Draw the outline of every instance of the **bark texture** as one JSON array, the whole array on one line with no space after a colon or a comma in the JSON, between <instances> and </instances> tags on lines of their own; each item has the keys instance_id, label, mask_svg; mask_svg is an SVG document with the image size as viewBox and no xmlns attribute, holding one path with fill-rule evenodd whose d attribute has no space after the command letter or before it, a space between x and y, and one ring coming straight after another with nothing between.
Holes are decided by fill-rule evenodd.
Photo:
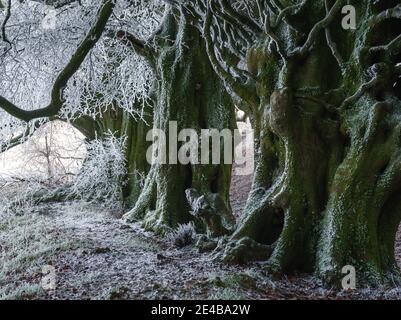
<instances>
[{"instance_id":1,"label":"bark texture","mask_svg":"<svg viewBox=\"0 0 401 320\"><path fill-rule=\"evenodd\" d=\"M234 129L234 110L230 97L227 93L220 79L214 72L207 55L201 33L187 21L187 17L175 9L169 8L161 29L155 40L158 49L153 58L156 76L159 80L156 97L156 103L154 111L154 127L163 130L167 135L167 142L170 138L169 133L169 122L177 121L178 131L187 128L195 129L200 134L200 129ZM160 233L164 233L177 225L189 222L194 219L185 191L192 188L201 194L217 194L229 209L229 189L231 178L231 165L205 165L191 164L185 165L179 164L153 164L150 169L142 192L134 208L124 216L129 221L141 220L146 228Z\"/></svg>"}]
</instances>

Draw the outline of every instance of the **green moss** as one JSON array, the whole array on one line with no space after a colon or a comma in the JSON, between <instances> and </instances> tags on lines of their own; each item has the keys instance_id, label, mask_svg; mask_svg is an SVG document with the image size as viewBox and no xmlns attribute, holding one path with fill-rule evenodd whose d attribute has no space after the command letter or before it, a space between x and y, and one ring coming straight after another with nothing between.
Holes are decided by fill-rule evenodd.
<instances>
[{"instance_id":1,"label":"green moss","mask_svg":"<svg viewBox=\"0 0 401 320\"><path fill-rule=\"evenodd\" d=\"M341 269L346 265L353 265L357 269L360 285L379 285L394 277L398 279L394 261L394 243L395 233L401 220L401 202L399 196L401 176L400 139L400 102L394 95L391 81L385 82L373 90L366 90L347 108L339 109L346 97L352 96L366 83L372 79L372 74L368 70L380 57L373 58L368 49L374 44L374 34L378 29L373 28L371 22L373 15L371 1L360 1L356 6L359 22L356 30L346 32L340 28L329 28L337 44L338 53L345 61L343 66L338 66L323 36L317 39L315 46L303 59L289 59L286 66L278 74L277 69L283 65L280 57L271 53L267 41L259 40L249 49L247 59L249 71L258 76L258 93L261 103L251 116L255 130L257 150L255 178L242 219L231 240L239 242L244 237L249 237L257 242L273 244L274 250L266 262L270 272L279 274L303 271L316 272L330 285L340 286L342 277ZM308 16L311 20L300 21L295 17L291 22L301 28L305 28L324 12L323 3L307 4L308 10L317 14ZM294 34L282 28L275 31L278 36L286 34L285 45L290 46L298 41ZM281 216L281 224L277 222L277 216Z\"/></svg>"}]
</instances>

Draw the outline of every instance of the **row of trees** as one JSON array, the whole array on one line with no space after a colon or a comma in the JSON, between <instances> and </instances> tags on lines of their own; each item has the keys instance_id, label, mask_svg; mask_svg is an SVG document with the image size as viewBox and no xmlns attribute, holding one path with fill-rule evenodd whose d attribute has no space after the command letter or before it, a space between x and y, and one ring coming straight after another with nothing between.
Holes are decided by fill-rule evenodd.
<instances>
[{"instance_id":1,"label":"row of trees","mask_svg":"<svg viewBox=\"0 0 401 320\"><path fill-rule=\"evenodd\" d=\"M143 188L132 174L124 192L126 201L132 208L124 217L129 221L143 221L145 227L160 233L200 217L210 238L228 234L229 242L218 248L222 260L237 262L264 260L268 269L277 274L299 271L316 273L330 284L338 285L343 265L354 265L358 271L358 279L365 284L395 283L399 273L394 256L395 233L401 220L400 86L401 66L401 6L397 0L362 1L328 0L170 0L166 1L136 0L103 0L95 4L90 1L59 0L47 1L1 1L3 18L1 30L3 42L2 66L8 75L17 58L30 54L38 58L37 52L29 51L13 21L13 6L30 11L47 3L65 20L72 11L76 24L62 30L83 37L71 41L72 52L63 53L63 67L51 59L44 64L53 70L50 99L41 97L34 106L26 98L32 92L24 91L22 100L17 98L9 77L2 77L0 104L3 130L13 137L1 141L5 149L20 138L14 133L26 128L29 134L39 121L58 119L69 121L89 139L99 138L110 130L128 138L125 153L128 173L139 171L147 175ZM247 113L255 131L255 171L252 189L240 221L234 226L230 212L229 191L231 176L231 165L148 165L145 159L147 144L144 134L152 126L167 132L169 121L177 121L179 129L235 128L234 104ZM341 28L342 9L347 3L354 6L357 18L355 31ZM94 16L89 13L94 6L99 8ZM131 72L141 81L133 83ZM51 101L43 107L36 106L46 100Z\"/></svg>"}]
</instances>

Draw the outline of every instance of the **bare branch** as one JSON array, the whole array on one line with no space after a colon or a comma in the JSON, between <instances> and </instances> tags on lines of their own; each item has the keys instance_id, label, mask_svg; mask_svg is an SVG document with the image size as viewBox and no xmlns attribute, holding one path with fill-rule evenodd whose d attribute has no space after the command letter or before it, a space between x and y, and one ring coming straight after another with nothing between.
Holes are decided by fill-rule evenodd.
<instances>
[{"instance_id":1,"label":"bare branch","mask_svg":"<svg viewBox=\"0 0 401 320\"><path fill-rule=\"evenodd\" d=\"M226 0L220 0L222 6L225 12L233 18L240 25L241 25L252 33L256 34L260 34L263 30L253 21L244 15L240 15L236 10L234 10L230 4L230 1Z\"/></svg>"},{"instance_id":2,"label":"bare branch","mask_svg":"<svg viewBox=\"0 0 401 320\"><path fill-rule=\"evenodd\" d=\"M153 65L155 56L155 51L150 46L140 39L138 38L134 35L128 32L123 30L118 30L115 35L120 41L126 45L130 46L137 54L147 59L149 63Z\"/></svg>"},{"instance_id":3,"label":"bare branch","mask_svg":"<svg viewBox=\"0 0 401 320\"><path fill-rule=\"evenodd\" d=\"M389 71L390 71L388 67L385 63L377 63L371 67L369 71L372 75L372 79L367 82L363 83L353 95L344 100L340 108L345 109L349 108L352 104L356 103L365 93L374 88L378 86L390 78Z\"/></svg>"},{"instance_id":4,"label":"bare branch","mask_svg":"<svg viewBox=\"0 0 401 320\"><path fill-rule=\"evenodd\" d=\"M333 6L327 14L325 18L316 23L310 32L306 41L303 46L295 49L291 54L291 56L298 56L303 57L310 51L314 44L319 34L323 29L327 28L334 19L336 14L340 11L343 4L344 0L337 0Z\"/></svg>"},{"instance_id":5,"label":"bare branch","mask_svg":"<svg viewBox=\"0 0 401 320\"><path fill-rule=\"evenodd\" d=\"M7 5L6 13L5 18L1 26L1 36L3 41L7 43L11 46L11 43L8 39L6 33L6 27L7 23L11 16L11 0L8 0Z\"/></svg>"},{"instance_id":6,"label":"bare branch","mask_svg":"<svg viewBox=\"0 0 401 320\"><path fill-rule=\"evenodd\" d=\"M272 31L268 21L268 17L266 17L265 26L265 34L269 36L274 42L276 46L277 50L284 62L285 62L288 60L288 56L281 41L276 34Z\"/></svg>"},{"instance_id":7,"label":"bare branch","mask_svg":"<svg viewBox=\"0 0 401 320\"><path fill-rule=\"evenodd\" d=\"M56 9L60 8L73 3L77 2L80 4L81 4L81 0L29 0L31 1L41 3L50 6L54 7ZM23 2L27 0L22 1Z\"/></svg>"},{"instance_id":8,"label":"bare branch","mask_svg":"<svg viewBox=\"0 0 401 320\"><path fill-rule=\"evenodd\" d=\"M1 144L0 145L0 153L2 153L15 147L27 141L27 139L33 135L40 127L46 123L48 122L46 121L36 121L32 124L28 123L25 131L17 136L12 138L8 141Z\"/></svg>"},{"instance_id":9,"label":"bare branch","mask_svg":"<svg viewBox=\"0 0 401 320\"><path fill-rule=\"evenodd\" d=\"M280 11L280 12L277 18L272 27L275 28L290 15L295 15L304 7L308 0L303 0L301 3L289 6Z\"/></svg>"},{"instance_id":10,"label":"bare branch","mask_svg":"<svg viewBox=\"0 0 401 320\"><path fill-rule=\"evenodd\" d=\"M220 77L224 82L227 88L233 93L251 105L251 106L256 107L260 104L256 94L252 92L244 85L240 84L237 80L232 77L232 75L221 66L215 54L215 50L211 36L211 28L212 18L210 6L207 11L205 19L203 32L206 42L206 49L211 63L215 71Z\"/></svg>"},{"instance_id":11,"label":"bare branch","mask_svg":"<svg viewBox=\"0 0 401 320\"><path fill-rule=\"evenodd\" d=\"M100 8L97 14L97 20L77 49L66 66L60 73L56 79L51 92L51 101L49 105L43 108L34 110L25 110L18 107L5 98L0 96L0 107L11 115L21 120L28 122L34 119L55 116L61 109L64 102L63 93L69 79L73 76L83 63L87 55L96 44L100 38L113 11L115 4L115 0L103 0Z\"/></svg>"},{"instance_id":12,"label":"bare branch","mask_svg":"<svg viewBox=\"0 0 401 320\"><path fill-rule=\"evenodd\" d=\"M345 73L345 68L343 59L341 56L340 52L339 52L336 44L333 40L331 35L330 28L327 26L325 29L326 40L328 45L331 50L332 54L336 60L343 74ZM325 0L326 13L328 14L329 12L329 0Z\"/></svg>"}]
</instances>

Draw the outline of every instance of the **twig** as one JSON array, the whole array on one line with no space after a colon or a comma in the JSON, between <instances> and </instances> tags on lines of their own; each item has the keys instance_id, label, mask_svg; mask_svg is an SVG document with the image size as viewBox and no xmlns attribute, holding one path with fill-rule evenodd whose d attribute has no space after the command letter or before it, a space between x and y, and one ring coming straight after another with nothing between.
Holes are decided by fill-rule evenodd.
<instances>
[{"instance_id":1,"label":"twig","mask_svg":"<svg viewBox=\"0 0 401 320\"><path fill-rule=\"evenodd\" d=\"M1 26L1 30L2 38L3 41L9 44L10 48L12 45L11 43L8 39L6 33L6 27L7 23L9 20L11 16L11 0L8 0L6 12L5 18Z\"/></svg>"}]
</instances>

